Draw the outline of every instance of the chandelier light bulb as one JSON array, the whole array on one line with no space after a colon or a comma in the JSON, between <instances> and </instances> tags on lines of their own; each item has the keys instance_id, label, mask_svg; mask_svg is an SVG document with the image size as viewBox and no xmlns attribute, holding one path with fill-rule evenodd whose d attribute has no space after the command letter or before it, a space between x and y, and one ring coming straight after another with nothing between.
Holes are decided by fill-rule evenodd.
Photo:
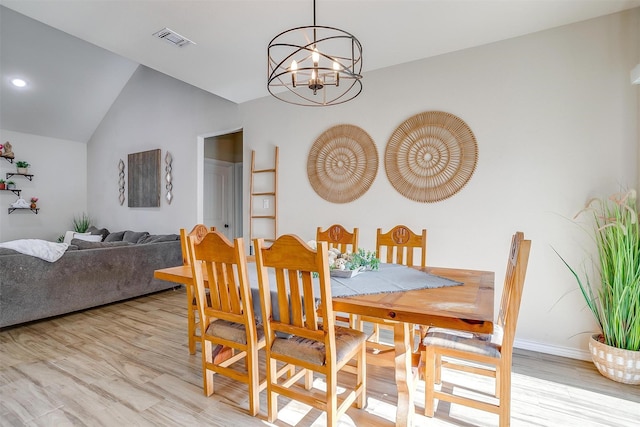
<instances>
[{"instance_id":1,"label":"chandelier light bulb","mask_svg":"<svg viewBox=\"0 0 640 427\"><path fill-rule=\"evenodd\" d=\"M11 81L14 86L19 87L24 87L26 86L26 82L22 79L18 78L15 78Z\"/></svg>"},{"instance_id":2,"label":"chandelier light bulb","mask_svg":"<svg viewBox=\"0 0 640 427\"><path fill-rule=\"evenodd\" d=\"M320 56L318 51L317 48L314 47L312 54L312 60L315 66L317 66L319 61L319 58Z\"/></svg>"}]
</instances>

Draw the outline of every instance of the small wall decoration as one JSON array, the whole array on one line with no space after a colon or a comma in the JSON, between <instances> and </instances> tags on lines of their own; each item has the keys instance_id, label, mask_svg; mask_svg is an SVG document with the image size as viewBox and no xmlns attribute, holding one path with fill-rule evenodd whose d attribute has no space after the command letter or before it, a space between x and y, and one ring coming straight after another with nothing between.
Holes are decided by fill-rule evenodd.
<instances>
[{"instance_id":1,"label":"small wall decoration","mask_svg":"<svg viewBox=\"0 0 640 427\"><path fill-rule=\"evenodd\" d=\"M160 185L161 177L161 149L157 149L148 151L130 154L128 156L128 207L159 207L161 195Z\"/></svg>"},{"instance_id":2,"label":"small wall decoration","mask_svg":"<svg viewBox=\"0 0 640 427\"><path fill-rule=\"evenodd\" d=\"M438 111L430 111L415 115L404 122L391 135L385 151L385 168L389 181L398 192L409 199L420 202L435 202L443 200L457 193L470 179L475 169L478 157L478 148L474 134L464 121L455 115Z\"/></svg>"},{"instance_id":3,"label":"small wall decoration","mask_svg":"<svg viewBox=\"0 0 640 427\"><path fill-rule=\"evenodd\" d=\"M307 171L310 183L316 193L326 200L335 203L346 203L357 199L369 189L375 178L378 166L378 153L373 140L365 131L355 125L338 125L329 129L317 138L310 151L307 164Z\"/></svg>"},{"instance_id":4,"label":"small wall decoration","mask_svg":"<svg viewBox=\"0 0 640 427\"><path fill-rule=\"evenodd\" d=\"M12 144L8 141L7 140L3 146L3 152L1 153L3 157L7 158L12 159L14 158L14 154L12 150Z\"/></svg>"},{"instance_id":5,"label":"small wall decoration","mask_svg":"<svg viewBox=\"0 0 640 427\"><path fill-rule=\"evenodd\" d=\"M125 167L124 163L122 159L120 159L118 164L119 174L119 179L118 183L119 189L119 201L120 205L123 205L125 198L125 187L124 189L125 183Z\"/></svg>"},{"instance_id":6,"label":"small wall decoration","mask_svg":"<svg viewBox=\"0 0 640 427\"><path fill-rule=\"evenodd\" d=\"M172 158L171 154L167 151L165 157L165 162L166 166L165 167L166 190L166 194L165 198L170 205L173 198L172 191Z\"/></svg>"}]
</instances>

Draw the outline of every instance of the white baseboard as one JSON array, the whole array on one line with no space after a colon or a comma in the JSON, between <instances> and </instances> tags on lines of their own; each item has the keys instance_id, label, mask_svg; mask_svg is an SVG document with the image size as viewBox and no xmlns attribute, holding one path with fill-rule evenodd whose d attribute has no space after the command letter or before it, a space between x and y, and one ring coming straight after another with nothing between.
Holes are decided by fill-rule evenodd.
<instances>
[{"instance_id":1,"label":"white baseboard","mask_svg":"<svg viewBox=\"0 0 640 427\"><path fill-rule=\"evenodd\" d=\"M591 361L591 356L589 352L585 350L581 350L573 348L564 347L552 345L521 339L514 339L514 347L516 348L533 351L580 360Z\"/></svg>"}]
</instances>

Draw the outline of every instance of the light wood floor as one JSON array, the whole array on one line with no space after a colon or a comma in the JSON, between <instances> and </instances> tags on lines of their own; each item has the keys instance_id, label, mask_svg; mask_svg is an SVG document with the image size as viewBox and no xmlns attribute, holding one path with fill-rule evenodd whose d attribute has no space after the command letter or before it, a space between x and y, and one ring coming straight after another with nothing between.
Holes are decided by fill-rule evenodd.
<instances>
[{"instance_id":1,"label":"light wood floor","mask_svg":"<svg viewBox=\"0 0 640 427\"><path fill-rule=\"evenodd\" d=\"M245 415L248 405L245 386L222 377L216 377L216 393L207 399L202 392L200 353L188 355L186 339L185 291L181 288L99 308L0 331L0 426L198 426L266 426L266 392L261 393L261 414L256 418ZM515 350L513 375L512 426L640 426L640 387L619 384L603 378L590 363L525 351ZM368 370L368 407L364 410L351 408L341 420L342 426L392 426L395 414L396 391L392 367L384 366L391 359L387 357L372 358ZM420 381L416 401L416 426L497 426L497 416L445 403L438 406L435 418L421 416L423 385ZM276 426L324 426L324 414L280 397L280 417ZM468 377L467 382L491 390L491 382ZM460 378L443 374L443 388ZM467 390L456 387L462 395Z\"/></svg>"}]
</instances>

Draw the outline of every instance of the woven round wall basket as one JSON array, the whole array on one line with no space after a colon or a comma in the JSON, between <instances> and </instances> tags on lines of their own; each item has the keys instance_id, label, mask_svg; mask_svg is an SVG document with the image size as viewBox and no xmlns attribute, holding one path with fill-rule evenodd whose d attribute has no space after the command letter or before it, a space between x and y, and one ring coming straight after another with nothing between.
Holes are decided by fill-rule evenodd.
<instances>
[{"instance_id":1,"label":"woven round wall basket","mask_svg":"<svg viewBox=\"0 0 640 427\"><path fill-rule=\"evenodd\" d=\"M640 351L634 351L617 348L607 345L599 334L593 334L589 342L589 347L593 361L599 372L607 378L621 383L637 385L640 384Z\"/></svg>"},{"instance_id":2,"label":"woven round wall basket","mask_svg":"<svg viewBox=\"0 0 640 427\"><path fill-rule=\"evenodd\" d=\"M321 198L334 203L345 203L353 201L361 196L369 189L375 178L378 167L378 155L376 147L370 136L362 129L353 125L338 125L329 129L318 137L312 146L307 160L307 174L312 187Z\"/></svg>"},{"instance_id":3,"label":"woven round wall basket","mask_svg":"<svg viewBox=\"0 0 640 427\"><path fill-rule=\"evenodd\" d=\"M465 122L457 116L445 112L430 111L415 115L401 124L390 137L385 152L385 167L388 178L394 188L405 197L418 202L437 202L453 196L469 181L475 169L478 157L478 148L474 134Z\"/></svg>"}]
</instances>

